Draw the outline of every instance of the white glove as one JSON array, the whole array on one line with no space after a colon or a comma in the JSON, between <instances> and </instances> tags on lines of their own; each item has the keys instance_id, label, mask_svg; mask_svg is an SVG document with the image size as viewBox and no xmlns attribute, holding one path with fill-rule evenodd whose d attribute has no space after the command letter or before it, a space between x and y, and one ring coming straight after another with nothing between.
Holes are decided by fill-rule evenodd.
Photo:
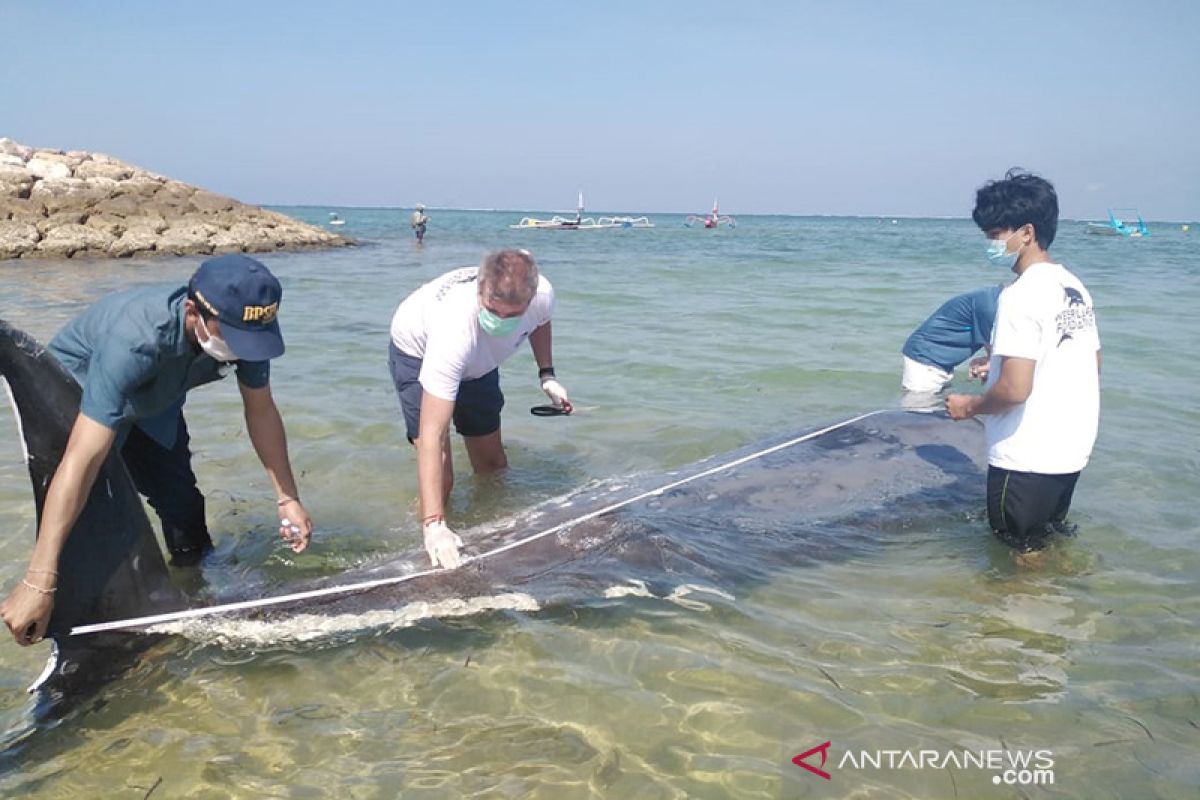
<instances>
[{"instance_id":1,"label":"white glove","mask_svg":"<svg viewBox=\"0 0 1200 800\"><path fill-rule=\"evenodd\" d=\"M541 381L541 388L550 399L554 405L562 407L568 415L572 412L572 407L565 389L555 378L547 377Z\"/></svg>"},{"instance_id":2,"label":"white glove","mask_svg":"<svg viewBox=\"0 0 1200 800\"><path fill-rule=\"evenodd\" d=\"M456 569L461 563L459 549L463 544L461 538L451 530L443 520L435 520L424 524L423 529L424 543L426 551L435 567L440 566L447 569Z\"/></svg>"}]
</instances>

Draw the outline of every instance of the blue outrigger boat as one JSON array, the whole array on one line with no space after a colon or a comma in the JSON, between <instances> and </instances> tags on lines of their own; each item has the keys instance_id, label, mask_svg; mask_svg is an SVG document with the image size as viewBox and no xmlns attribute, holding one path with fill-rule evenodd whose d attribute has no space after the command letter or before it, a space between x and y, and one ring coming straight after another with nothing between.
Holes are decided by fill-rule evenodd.
<instances>
[{"instance_id":1,"label":"blue outrigger boat","mask_svg":"<svg viewBox=\"0 0 1200 800\"><path fill-rule=\"evenodd\" d=\"M1087 222L1087 232L1092 234L1109 235L1118 235L1128 238L1141 238L1151 235L1148 227L1137 209L1109 209L1109 222ZM1131 215L1137 218L1136 224L1124 221L1117 215L1118 211L1127 218Z\"/></svg>"}]
</instances>

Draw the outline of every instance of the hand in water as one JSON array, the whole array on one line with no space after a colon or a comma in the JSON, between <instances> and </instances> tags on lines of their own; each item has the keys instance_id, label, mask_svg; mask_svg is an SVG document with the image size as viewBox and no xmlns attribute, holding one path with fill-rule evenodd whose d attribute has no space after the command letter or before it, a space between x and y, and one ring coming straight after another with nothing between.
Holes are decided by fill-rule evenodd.
<instances>
[{"instance_id":1,"label":"hand in water","mask_svg":"<svg viewBox=\"0 0 1200 800\"><path fill-rule=\"evenodd\" d=\"M573 407L569 400L566 390L555 378L546 378L541 383L541 388L552 402L556 406L562 407L567 414L571 413Z\"/></svg>"},{"instance_id":2,"label":"hand in water","mask_svg":"<svg viewBox=\"0 0 1200 800\"><path fill-rule=\"evenodd\" d=\"M462 539L450 529L443 520L435 520L423 525L424 545L433 565L451 569L457 568L461 563L461 557L458 549L462 547Z\"/></svg>"},{"instance_id":3,"label":"hand in water","mask_svg":"<svg viewBox=\"0 0 1200 800\"><path fill-rule=\"evenodd\" d=\"M279 506L280 522L279 531L281 538L285 540L294 552L298 553L303 551L309 544L313 530L313 523L307 511L299 500L291 499Z\"/></svg>"}]
</instances>

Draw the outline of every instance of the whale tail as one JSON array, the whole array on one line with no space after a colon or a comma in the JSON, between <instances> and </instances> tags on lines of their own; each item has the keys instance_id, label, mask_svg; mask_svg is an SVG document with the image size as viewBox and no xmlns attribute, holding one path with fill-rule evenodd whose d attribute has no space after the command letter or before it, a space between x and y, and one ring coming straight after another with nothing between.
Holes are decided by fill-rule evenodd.
<instances>
[{"instance_id":1,"label":"whale tail","mask_svg":"<svg viewBox=\"0 0 1200 800\"><path fill-rule=\"evenodd\" d=\"M172 581L138 493L118 451L109 452L82 511L65 544L58 565L58 588L47 634L55 642L48 665L29 691L43 690L56 700L72 695L90 683L101 683L131 661L118 655L123 652L134 656L153 640L149 637L114 636L73 638L69 632L78 625L187 607L187 599ZM44 346L0 318L0 377L16 414L17 430L32 483L37 516L40 521L48 487L62 456L80 407L81 387Z\"/></svg>"}]
</instances>

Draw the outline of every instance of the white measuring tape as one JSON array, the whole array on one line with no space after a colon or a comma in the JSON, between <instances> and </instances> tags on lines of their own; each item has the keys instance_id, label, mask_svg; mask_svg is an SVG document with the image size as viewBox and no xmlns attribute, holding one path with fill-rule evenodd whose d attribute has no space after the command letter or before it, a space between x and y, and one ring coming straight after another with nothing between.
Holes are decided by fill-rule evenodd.
<instances>
[{"instance_id":1,"label":"white measuring tape","mask_svg":"<svg viewBox=\"0 0 1200 800\"><path fill-rule=\"evenodd\" d=\"M446 569L431 569L404 575L277 596L114 621L77 626L69 630L71 636L143 627L283 604L361 591L384 586L395 585L433 574L444 573ZM461 561L463 565L490 558L644 499L652 497L699 479L724 471L825 434L883 412L878 410L857 416L712 468L602 508L476 556L468 556Z\"/></svg>"}]
</instances>

